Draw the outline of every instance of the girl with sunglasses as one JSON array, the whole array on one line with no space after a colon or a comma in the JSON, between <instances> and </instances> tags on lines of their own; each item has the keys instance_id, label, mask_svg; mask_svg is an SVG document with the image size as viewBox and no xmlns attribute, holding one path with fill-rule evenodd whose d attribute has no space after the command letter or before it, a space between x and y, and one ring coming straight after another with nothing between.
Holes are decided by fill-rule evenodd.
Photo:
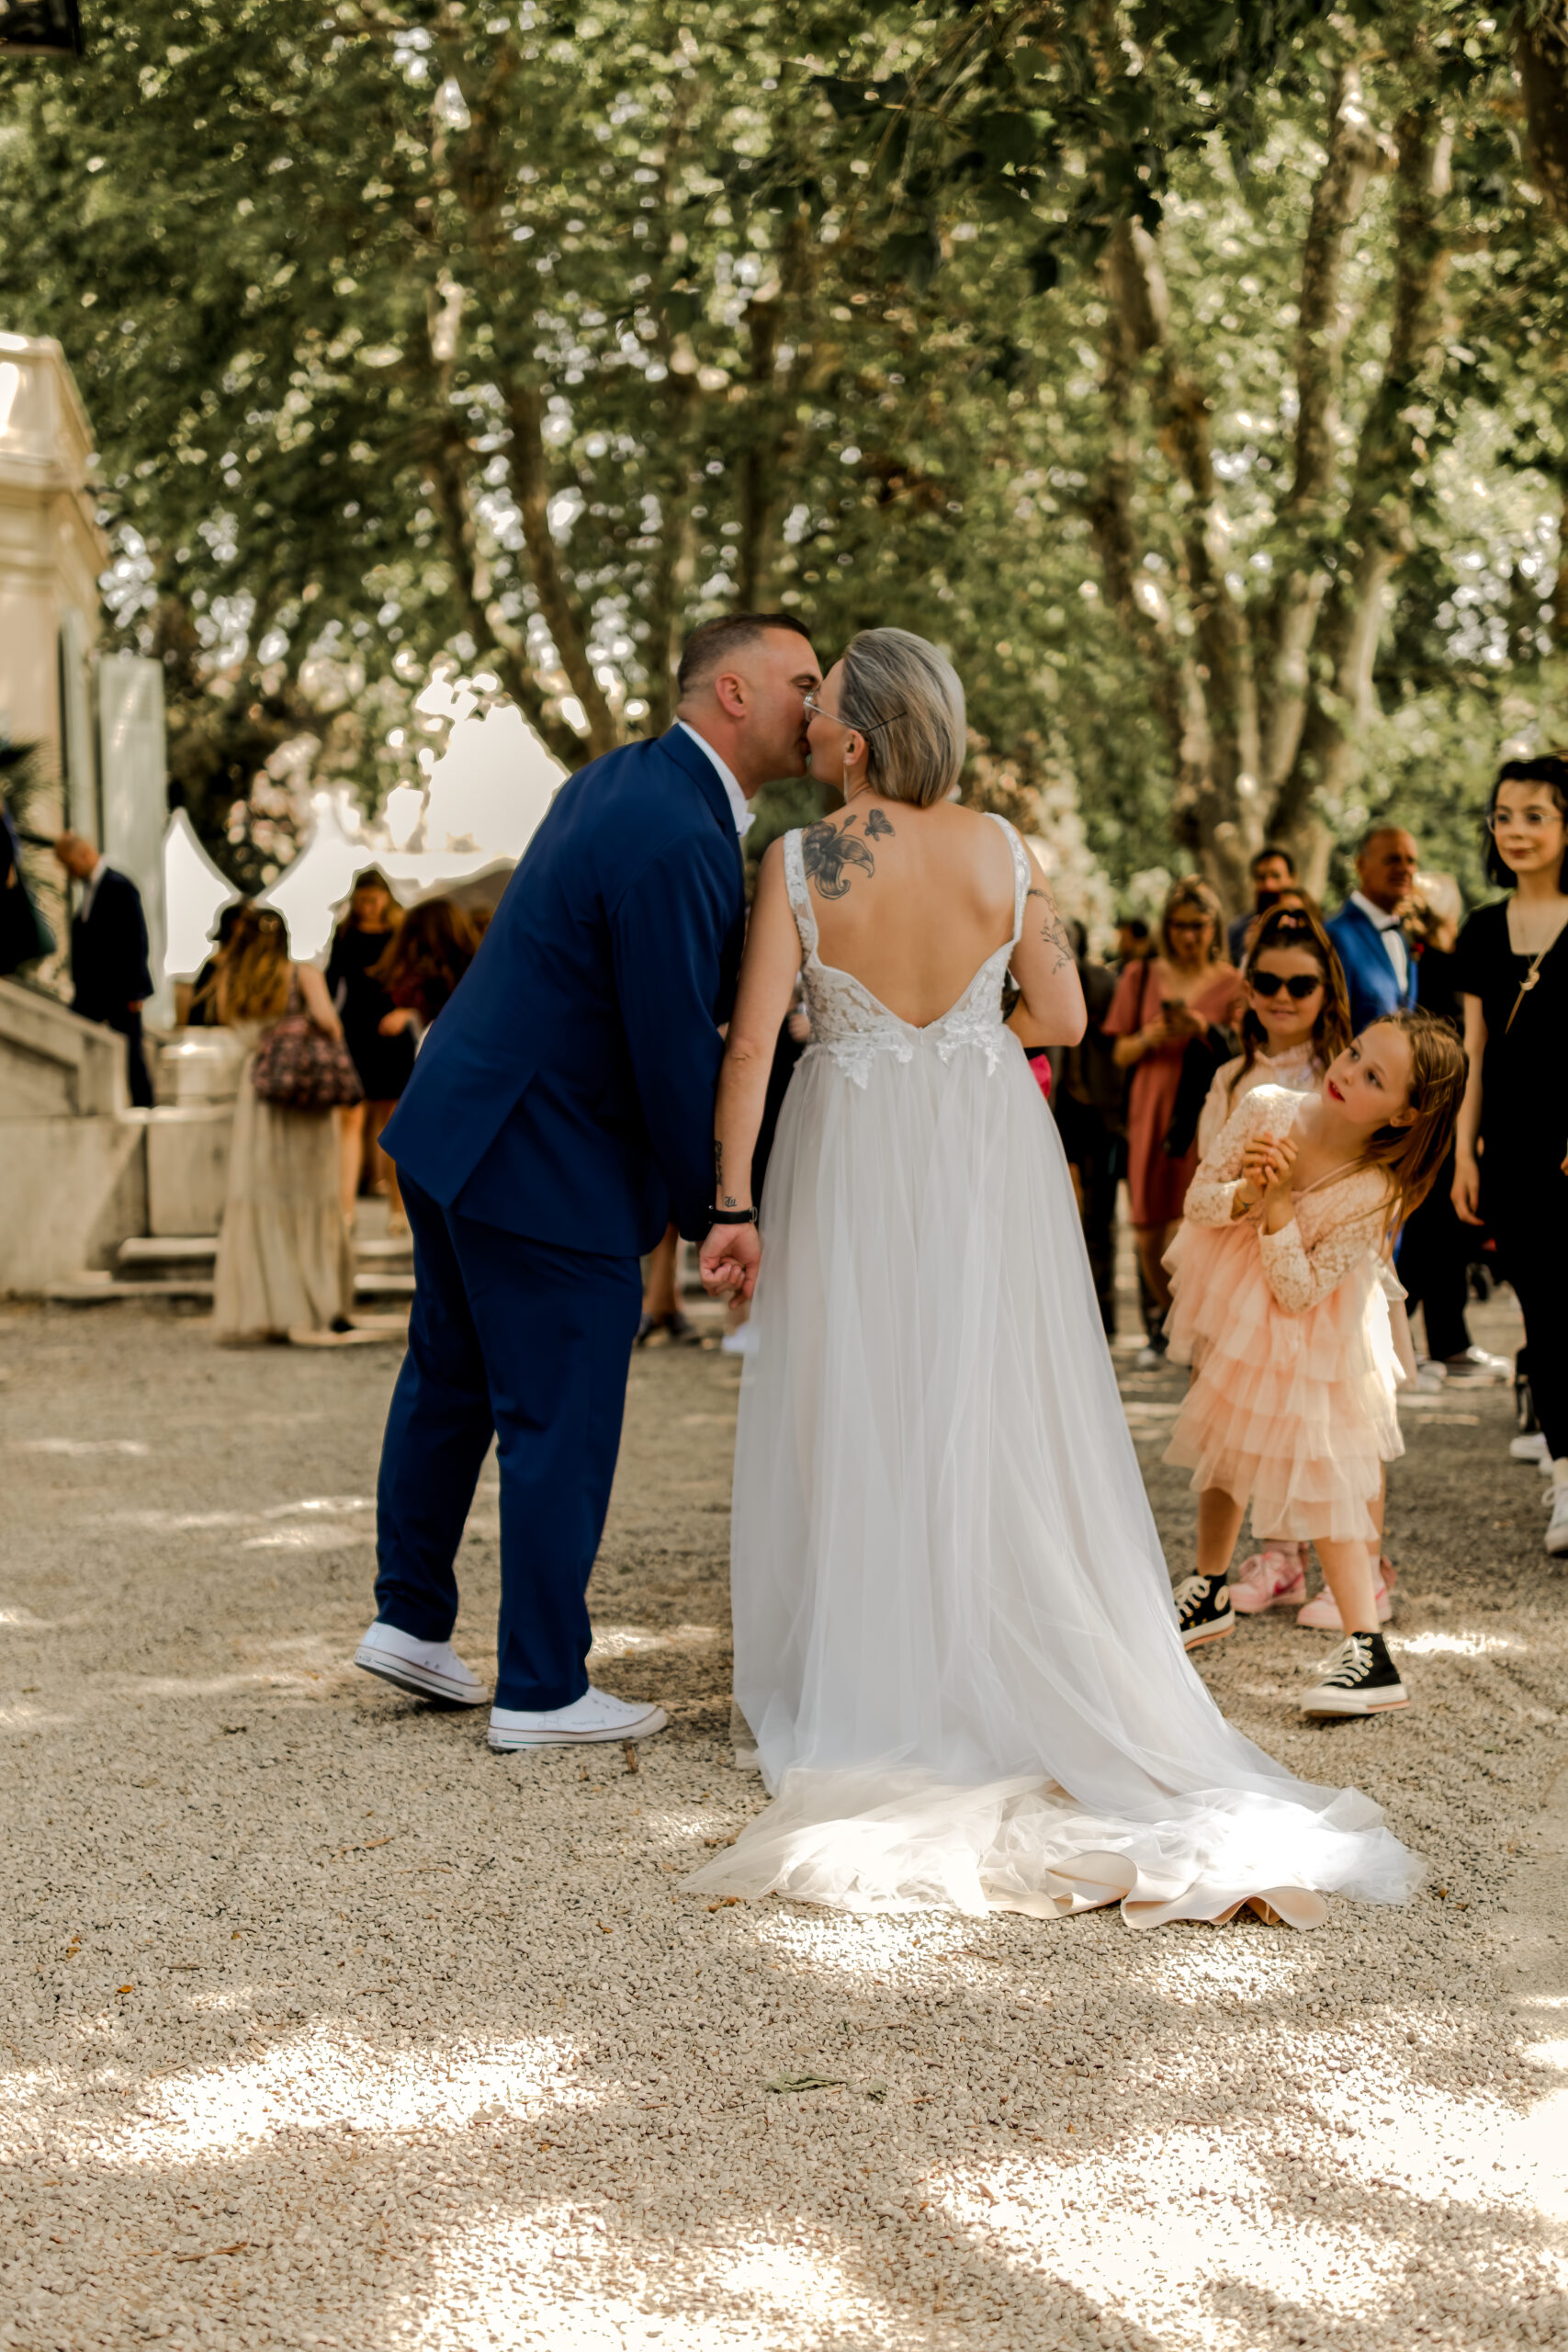
<instances>
[{"instance_id":1,"label":"girl with sunglasses","mask_svg":"<svg viewBox=\"0 0 1568 2352\"><path fill-rule=\"evenodd\" d=\"M1243 961L1242 1053L1218 1069L1199 1121L1196 1139L1200 1158L1206 1155L1224 1125L1248 1093L1265 1084L1303 1094L1315 1091L1327 1067L1348 1042L1351 1031L1348 994L1338 959L1317 914L1304 903L1273 908L1258 920Z\"/></svg>"}]
</instances>

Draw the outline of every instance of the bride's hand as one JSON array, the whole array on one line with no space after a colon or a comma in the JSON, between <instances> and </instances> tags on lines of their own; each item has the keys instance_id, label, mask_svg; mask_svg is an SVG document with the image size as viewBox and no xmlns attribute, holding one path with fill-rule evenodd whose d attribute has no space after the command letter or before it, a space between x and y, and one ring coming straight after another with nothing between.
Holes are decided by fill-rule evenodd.
<instances>
[{"instance_id":1,"label":"bride's hand","mask_svg":"<svg viewBox=\"0 0 1568 2352\"><path fill-rule=\"evenodd\" d=\"M713 1227L699 1250L699 1267L704 1286L709 1295L730 1300L738 1297L750 1300L753 1294L761 1254L761 1239L755 1225L719 1225Z\"/></svg>"}]
</instances>

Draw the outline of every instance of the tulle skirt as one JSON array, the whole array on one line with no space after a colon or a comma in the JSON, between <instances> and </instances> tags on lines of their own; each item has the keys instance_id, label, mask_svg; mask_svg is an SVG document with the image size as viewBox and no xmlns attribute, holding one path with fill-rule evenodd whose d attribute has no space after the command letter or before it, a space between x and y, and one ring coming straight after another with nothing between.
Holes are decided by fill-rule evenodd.
<instances>
[{"instance_id":1,"label":"tulle skirt","mask_svg":"<svg viewBox=\"0 0 1568 2352\"><path fill-rule=\"evenodd\" d=\"M1167 1570L1115 1385L1060 1141L1017 1043L1004 1035L997 1066L978 1046L876 1055L859 1086L818 1046L801 1062L784 1102L762 1206L763 1257L740 1402L731 1543L737 1694L773 1804L687 1884L702 1891L785 1894L854 1910L1010 1908L1047 1917L1119 1899L1129 1922L1226 1917L1243 1902L1313 1925L1327 1892L1397 1901L1412 1892L1420 1868L1363 1797L1300 1782L1224 1721L1181 1646Z\"/></svg>"},{"instance_id":2,"label":"tulle skirt","mask_svg":"<svg viewBox=\"0 0 1568 2352\"><path fill-rule=\"evenodd\" d=\"M1192 1470L1192 1489L1217 1488L1251 1504L1252 1531L1260 1539L1374 1541L1378 1532L1371 1510L1379 1494L1382 1464L1404 1453L1394 1400L1398 1372L1387 1299L1373 1260L1352 1271L1328 1295L1301 1315L1280 1309L1268 1288L1256 1231L1249 1223L1217 1229L1184 1222L1165 1258L1174 1293L1168 1327L1172 1358L1193 1365L1193 1379L1175 1424L1164 1460Z\"/></svg>"}]
</instances>

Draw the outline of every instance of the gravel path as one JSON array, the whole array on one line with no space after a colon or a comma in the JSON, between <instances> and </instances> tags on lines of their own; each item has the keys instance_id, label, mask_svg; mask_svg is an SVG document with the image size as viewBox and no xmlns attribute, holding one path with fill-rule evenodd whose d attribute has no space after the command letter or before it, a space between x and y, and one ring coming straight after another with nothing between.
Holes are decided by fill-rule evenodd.
<instances>
[{"instance_id":1,"label":"gravel path","mask_svg":"<svg viewBox=\"0 0 1568 2352\"><path fill-rule=\"evenodd\" d=\"M1555 2345L1568 2331L1568 1815L1549 1797L1564 1758L1564 1586L1543 1557L1538 1476L1506 1461L1507 1398L1496 1388L1413 1401L1390 1521L1404 1583L1396 1626L1418 1702L1406 1718L1308 1728L1290 1698L1329 1644L1279 1620L1246 1626L1201 1667L1234 1718L1295 1769L1368 1788L1432 1864L1428 1888L1400 1912L1340 1905L1315 1937L1247 1924L1131 1934L1113 1912L1058 1923L924 1917L864 1923L780 1904L704 1905L676 1885L759 1802L728 1763L725 1514L738 1369L716 1351L659 1351L634 1364L626 1446L595 1600L606 1686L668 1702L672 1729L640 1750L491 1758L479 1718L422 1711L345 1666L369 1612L374 1467L396 1351L219 1352L197 1320L124 1306L84 1314L0 1306L0 1603L5 1930L0 1969L1 2344L43 2352L142 2344L621 2352L621 2347L1223 2347ZM1190 1502L1157 1460L1177 1378L1128 1375L1124 1390L1177 1574L1189 1565ZM493 1658L496 1498L487 1478L467 1541L462 1648L478 1668ZM1495 1345L1512 1336L1502 1309L1478 1320Z\"/></svg>"}]
</instances>

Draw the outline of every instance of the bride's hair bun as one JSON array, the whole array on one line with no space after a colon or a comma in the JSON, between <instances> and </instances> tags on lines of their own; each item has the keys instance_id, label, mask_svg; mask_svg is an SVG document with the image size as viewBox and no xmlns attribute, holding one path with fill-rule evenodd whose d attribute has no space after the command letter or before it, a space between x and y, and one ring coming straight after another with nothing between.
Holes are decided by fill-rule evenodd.
<instances>
[{"instance_id":1,"label":"bride's hair bun","mask_svg":"<svg viewBox=\"0 0 1568 2352\"><path fill-rule=\"evenodd\" d=\"M876 793L919 807L929 807L945 798L959 779L967 750L964 690L951 662L932 645L912 633L890 627L861 632L842 653L841 722L863 735L868 745L867 783Z\"/></svg>"}]
</instances>

